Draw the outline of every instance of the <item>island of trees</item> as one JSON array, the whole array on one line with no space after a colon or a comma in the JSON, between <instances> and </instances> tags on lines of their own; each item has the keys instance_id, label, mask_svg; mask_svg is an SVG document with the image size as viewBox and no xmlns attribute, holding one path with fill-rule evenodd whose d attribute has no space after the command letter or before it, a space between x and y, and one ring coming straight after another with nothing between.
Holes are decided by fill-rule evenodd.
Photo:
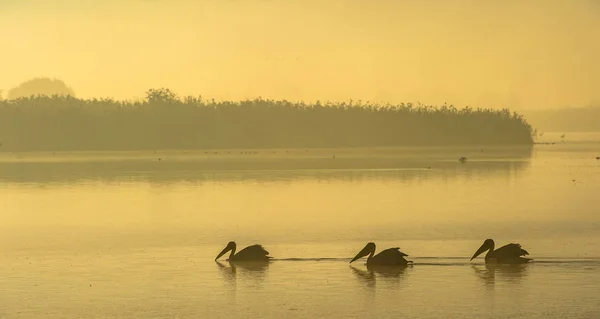
<instances>
[{"instance_id":1,"label":"island of trees","mask_svg":"<svg viewBox=\"0 0 600 319\"><path fill-rule=\"evenodd\" d=\"M532 128L522 116L507 110L459 108L446 105L438 107L408 104L382 105L358 102L336 103L308 103L258 99L235 102L207 100L197 97L180 98L169 89L150 89L143 101L119 101L112 99L84 99L66 95L41 95L0 100L0 151L119 150L274 148L376 147L399 146L522 145L532 145Z\"/></svg>"}]
</instances>

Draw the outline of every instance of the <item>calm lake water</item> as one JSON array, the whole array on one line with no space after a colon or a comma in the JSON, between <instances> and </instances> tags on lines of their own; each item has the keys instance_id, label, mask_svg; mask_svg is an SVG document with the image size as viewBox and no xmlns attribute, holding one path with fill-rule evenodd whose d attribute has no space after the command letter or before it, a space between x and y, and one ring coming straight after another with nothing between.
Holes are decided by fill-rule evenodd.
<instances>
[{"instance_id":1,"label":"calm lake water","mask_svg":"<svg viewBox=\"0 0 600 319\"><path fill-rule=\"evenodd\" d=\"M533 149L473 147L461 149L261 150L256 151L234 150L181 152L45 153L0 153L0 318L493 318L600 318L600 160L600 134L567 134L562 143L559 134L546 134L543 139L559 142L553 145L534 145ZM486 238L494 238L497 246L516 241L529 251L535 262L521 267L485 267L482 256L470 263L469 259ZM377 243L377 251L398 246L415 265L397 273L369 272L361 262L347 263L369 240ZM236 241L239 249L255 243L263 244L275 259L267 268L231 267L225 260L218 264L213 260L230 239ZM457 161L462 155L469 159L465 164Z\"/></svg>"}]
</instances>

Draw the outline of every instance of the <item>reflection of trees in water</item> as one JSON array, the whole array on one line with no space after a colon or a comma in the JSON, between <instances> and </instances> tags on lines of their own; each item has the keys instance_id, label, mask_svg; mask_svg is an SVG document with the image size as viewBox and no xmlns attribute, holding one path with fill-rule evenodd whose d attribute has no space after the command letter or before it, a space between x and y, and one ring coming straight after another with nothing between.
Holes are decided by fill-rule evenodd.
<instances>
[{"instance_id":1,"label":"reflection of trees in water","mask_svg":"<svg viewBox=\"0 0 600 319\"><path fill-rule=\"evenodd\" d=\"M485 284L491 286L495 285L497 279L504 282L513 282L518 283L524 278L528 275L528 270L529 264L517 264L513 265L509 264L487 264L483 265L472 265L472 268L477 276L483 280Z\"/></svg>"},{"instance_id":2,"label":"reflection of trees in water","mask_svg":"<svg viewBox=\"0 0 600 319\"><path fill-rule=\"evenodd\" d=\"M359 269L351 265L350 267L359 280L365 283L367 287L375 287L377 279L377 277L396 279L404 278L406 274L407 268L412 266L402 267L376 266L368 266L365 270Z\"/></svg>"},{"instance_id":3,"label":"reflection of trees in water","mask_svg":"<svg viewBox=\"0 0 600 319\"><path fill-rule=\"evenodd\" d=\"M354 153L346 155L340 154L334 159L324 154L322 150L304 150L308 155L274 157L262 156L213 155L201 156L196 153L179 153L163 156L148 152L138 153L137 157L123 153L115 153L113 158L102 155L86 158L81 157L77 158L61 155L0 154L0 179L6 182L51 183L70 183L80 181L141 181L155 183L191 182L200 183L217 181L221 182L238 181L287 183L299 180L330 180L350 181L373 180L414 181L429 179L447 179L504 176L509 176L528 168L531 151L529 147L510 150L493 150L476 155L469 155L470 161L464 164L459 163L455 154L466 154L466 150L445 150L435 153L408 149L409 155L397 154L362 154ZM340 150L329 150L327 154L336 152ZM265 150L261 152L276 152Z\"/></svg>"}]
</instances>

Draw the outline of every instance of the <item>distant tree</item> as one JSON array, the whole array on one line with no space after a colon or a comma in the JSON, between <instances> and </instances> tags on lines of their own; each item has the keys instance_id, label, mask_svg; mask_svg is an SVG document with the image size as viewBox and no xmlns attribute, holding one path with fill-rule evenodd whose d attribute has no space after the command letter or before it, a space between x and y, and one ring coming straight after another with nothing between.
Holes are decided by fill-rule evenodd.
<instances>
[{"instance_id":1,"label":"distant tree","mask_svg":"<svg viewBox=\"0 0 600 319\"><path fill-rule=\"evenodd\" d=\"M62 81L57 79L52 79L45 77L41 77L39 78L35 78L22 83L8 91L7 99L15 99L23 97L27 97L41 95L52 96L52 95L75 96L74 91Z\"/></svg>"},{"instance_id":2,"label":"distant tree","mask_svg":"<svg viewBox=\"0 0 600 319\"><path fill-rule=\"evenodd\" d=\"M173 102L177 100L178 100L178 98L177 94L166 88L161 88L159 89L149 89L146 93L146 97L147 101L151 103L156 102Z\"/></svg>"}]
</instances>

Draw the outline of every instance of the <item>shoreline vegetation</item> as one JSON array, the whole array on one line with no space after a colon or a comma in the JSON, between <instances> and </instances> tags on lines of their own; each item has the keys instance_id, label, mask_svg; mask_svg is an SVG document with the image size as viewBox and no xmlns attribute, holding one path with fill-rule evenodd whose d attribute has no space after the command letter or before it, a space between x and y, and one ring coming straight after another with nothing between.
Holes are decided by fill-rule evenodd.
<instances>
[{"instance_id":1,"label":"shoreline vegetation","mask_svg":"<svg viewBox=\"0 0 600 319\"><path fill-rule=\"evenodd\" d=\"M459 108L446 105L439 107L408 104L382 105L358 102L336 103L308 103L259 99L236 102L205 100L200 97L180 98L168 89L150 89L143 101L119 101L112 99L82 99L69 96L34 96L9 100L0 100L0 152L43 151L179 150L305 148L400 147L420 146L533 145L534 130L521 115L507 110Z\"/></svg>"}]
</instances>

